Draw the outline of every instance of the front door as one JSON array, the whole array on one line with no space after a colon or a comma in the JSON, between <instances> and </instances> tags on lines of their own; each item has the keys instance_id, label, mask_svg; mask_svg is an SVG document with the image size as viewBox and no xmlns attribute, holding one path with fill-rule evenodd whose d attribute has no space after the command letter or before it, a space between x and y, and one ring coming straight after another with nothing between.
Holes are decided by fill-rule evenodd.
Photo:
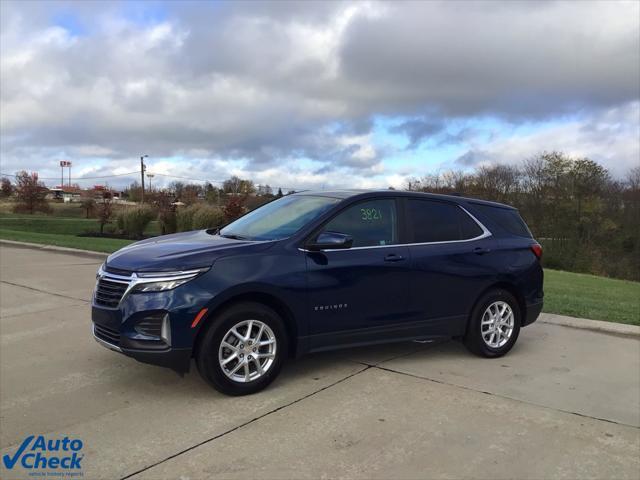
<instances>
[{"instance_id":1,"label":"front door","mask_svg":"<svg viewBox=\"0 0 640 480\"><path fill-rule=\"evenodd\" d=\"M407 246L399 245L399 226L397 200L392 198L366 200L347 207L325 224L321 230L351 235L354 240L352 248L340 250L330 250L306 253L309 320L309 332L318 341L313 343L357 343L358 334L371 335L387 326L401 322L407 314L409 295L409 282L408 278L410 262ZM361 332L357 329L368 329Z\"/></svg>"}]
</instances>

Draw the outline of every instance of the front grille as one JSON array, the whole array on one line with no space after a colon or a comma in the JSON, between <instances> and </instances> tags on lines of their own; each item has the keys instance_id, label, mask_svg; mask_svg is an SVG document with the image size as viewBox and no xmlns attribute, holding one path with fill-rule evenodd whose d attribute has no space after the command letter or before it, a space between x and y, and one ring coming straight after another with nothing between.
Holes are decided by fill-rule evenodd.
<instances>
[{"instance_id":1,"label":"front grille","mask_svg":"<svg viewBox=\"0 0 640 480\"><path fill-rule=\"evenodd\" d=\"M120 341L120 335L118 331L98 324L94 323L94 332L95 336L102 340L106 342L114 345L118 345Z\"/></svg>"},{"instance_id":2,"label":"front grille","mask_svg":"<svg viewBox=\"0 0 640 480\"><path fill-rule=\"evenodd\" d=\"M95 296L95 304L111 308L114 308L118 306L128 286L128 283L118 281L114 281L104 277L99 279L96 287Z\"/></svg>"}]
</instances>

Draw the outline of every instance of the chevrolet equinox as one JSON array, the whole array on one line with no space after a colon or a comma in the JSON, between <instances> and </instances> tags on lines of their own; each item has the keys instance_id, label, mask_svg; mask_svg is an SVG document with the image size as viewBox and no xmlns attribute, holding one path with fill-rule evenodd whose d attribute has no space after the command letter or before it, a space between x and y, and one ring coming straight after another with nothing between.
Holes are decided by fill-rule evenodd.
<instances>
[{"instance_id":1,"label":"chevrolet equinox","mask_svg":"<svg viewBox=\"0 0 640 480\"><path fill-rule=\"evenodd\" d=\"M542 309L543 291L542 250L515 209L506 205L462 197L387 190L302 192L279 198L239 218L221 229L186 232L142 240L111 254L99 269L92 304L93 335L101 345L146 363L169 367L180 373L188 372L192 357L205 380L224 394L241 395L256 392L267 386L278 374L287 357L325 350L388 342L461 338L470 351L483 357L498 357L508 352L517 340L520 328L534 322Z\"/></svg>"}]
</instances>

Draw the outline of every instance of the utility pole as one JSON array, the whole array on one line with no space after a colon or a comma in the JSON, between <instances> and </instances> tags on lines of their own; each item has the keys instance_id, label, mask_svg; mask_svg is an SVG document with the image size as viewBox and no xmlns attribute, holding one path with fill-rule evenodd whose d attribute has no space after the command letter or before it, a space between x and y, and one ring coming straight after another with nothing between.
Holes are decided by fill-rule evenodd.
<instances>
[{"instance_id":1,"label":"utility pole","mask_svg":"<svg viewBox=\"0 0 640 480\"><path fill-rule=\"evenodd\" d=\"M149 180L149 191L152 192L152 179L154 176L155 175L151 173L147 173L147 176Z\"/></svg>"},{"instance_id":2,"label":"utility pole","mask_svg":"<svg viewBox=\"0 0 640 480\"><path fill-rule=\"evenodd\" d=\"M148 157L149 156L145 154L140 157L141 178L141 184L142 190L141 199L141 203L144 203L145 186L145 182L144 178L145 174L145 170L146 168L144 164L144 158Z\"/></svg>"}]
</instances>

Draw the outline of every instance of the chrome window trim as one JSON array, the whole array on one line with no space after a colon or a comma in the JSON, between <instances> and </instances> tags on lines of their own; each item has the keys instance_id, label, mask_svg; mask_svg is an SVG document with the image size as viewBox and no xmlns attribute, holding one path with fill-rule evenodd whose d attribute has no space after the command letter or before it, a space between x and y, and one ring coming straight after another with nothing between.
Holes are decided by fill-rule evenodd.
<instances>
[{"instance_id":1,"label":"chrome window trim","mask_svg":"<svg viewBox=\"0 0 640 480\"><path fill-rule=\"evenodd\" d=\"M166 281L189 279L195 278L198 274L203 273L206 269L201 269L167 272L154 272L137 274L135 271L129 276L114 274L105 271L102 264L98 270L93 296L93 304L98 308L113 310L117 310L122 302L134 287L140 284L161 282ZM102 279L128 285L116 307L109 307L102 305L96 304L95 299L98 283Z\"/></svg>"},{"instance_id":2,"label":"chrome window trim","mask_svg":"<svg viewBox=\"0 0 640 480\"><path fill-rule=\"evenodd\" d=\"M428 242L406 243L401 244L379 245L355 247L344 249L313 250L309 250L299 247L298 250L311 253L320 251L325 252L341 252L354 250L371 249L411 246L422 245L436 245L445 244L462 243L475 241L490 237L492 234L490 230L472 214L466 209L460 205L455 205L464 211L482 230L482 234L478 236L468 239Z\"/></svg>"}]
</instances>

